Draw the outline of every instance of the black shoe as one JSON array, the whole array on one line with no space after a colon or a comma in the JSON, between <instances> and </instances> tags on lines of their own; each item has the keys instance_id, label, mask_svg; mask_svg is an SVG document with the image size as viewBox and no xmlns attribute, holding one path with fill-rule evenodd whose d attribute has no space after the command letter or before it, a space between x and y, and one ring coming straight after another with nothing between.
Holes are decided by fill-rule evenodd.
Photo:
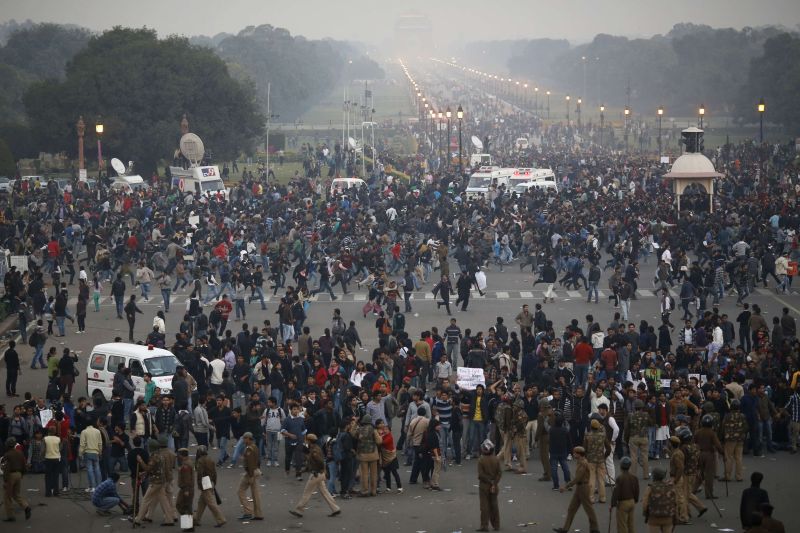
<instances>
[{"instance_id":1,"label":"black shoe","mask_svg":"<svg viewBox=\"0 0 800 533\"><path fill-rule=\"evenodd\" d=\"M294 510L289 510L289 513L294 516L298 518L302 518L303 516L302 514Z\"/></svg>"},{"instance_id":2,"label":"black shoe","mask_svg":"<svg viewBox=\"0 0 800 533\"><path fill-rule=\"evenodd\" d=\"M243 514L242 516L238 517L238 520L250 520L253 518L252 515L248 514Z\"/></svg>"},{"instance_id":3,"label":"black shoe","mask_svg":"<svg viewBox=\"0 0 800 533\"><path fill-rule=\"evenodd\" d=\"M708 508L702 508L698 513L698 518L700 517L708 511Z\"/></svg>"},{"instance_id":4,"label":"black shoe","mask_svg":"<svg viewBox=\"0 0 800 533\"><path fill-rule=\"evenodd\" d=\"M30 506L27 506L24 511L26 520L30 519L32 512L32 510Z\"/></svg>"}]
</instances>

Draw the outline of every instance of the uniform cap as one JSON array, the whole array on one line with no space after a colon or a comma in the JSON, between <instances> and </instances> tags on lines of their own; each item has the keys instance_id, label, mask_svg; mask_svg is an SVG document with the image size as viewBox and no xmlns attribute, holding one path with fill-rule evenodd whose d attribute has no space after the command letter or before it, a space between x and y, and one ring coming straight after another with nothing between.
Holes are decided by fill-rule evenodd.
<instances>
[{"instance_id":1,"label":"uniform cap","mask_svg":"<svg viewBox=\"0 0 800 533\"><path fill-rule=\"evenodd\" d=\"M242 438L254 439L252 438L254 438L252 433L250 432L245 432L242 436Z\"/></svg>"},{"instance_id":2,"label":"uniform cap","mask_svg":"<svg viewBox=\"0 0 800 533\"><path fill-rule=\"evenodd\" d=\"M666 475L666 473L664 469L660 468L655 468L652 472L652 476L655 481L663 481Z\"/></svg>"},{"instance_id":3,"label":"uniform cap","mask_svg":"<svg viewBox=\"0 0 800 533\"><path fill-rule=\"evenodd\" d=\"M491 453L494 449L494 444L491 440L487 439L485 439L481 445L481 449L486 453Z\"/></svg>"},{"instance_id":4,"label":"uniform cap","mask_svg":"<svg viewBox=\"0 0 800 533\"><path fill-rule=\"evenodd\" d=\"M637 409L643 409L644 407L644 403L642 400L638 399L634 401L634 408Z\"/></svg>"},{"instance_id":5,"label":"uniform cap","mask_svg":"<svg viewBox=\"0 0 800 533\"><path fill-rule=\"evenodd\" d=\"M315 442L319 439L318 438L315 434L311 433L307 433L309 434L306 434L305 439L309 442Z\"/></svg>"},{"instance_id":6,"label":"uniform cap","mask_svg":"<svg viewBox=\"0 0 800 533\"><path fill-rule=\"evenodd\" d=\"M630 457L624 456L626 457L621 458L620 465L623 470L627 470L631 468L632 462Z\"/></svg>"},{"instance_id":7,"label":"uniform cap","mask_svg":"<svg viewBox=\"0 0 800 533\"><path fill-rule=\"evenodd\" d=\"M602 425L601 424L598 420L594 419L592 420L591 421L591 428L595 430L597 430L601 429Z\"/></svg>"}]
</instances>

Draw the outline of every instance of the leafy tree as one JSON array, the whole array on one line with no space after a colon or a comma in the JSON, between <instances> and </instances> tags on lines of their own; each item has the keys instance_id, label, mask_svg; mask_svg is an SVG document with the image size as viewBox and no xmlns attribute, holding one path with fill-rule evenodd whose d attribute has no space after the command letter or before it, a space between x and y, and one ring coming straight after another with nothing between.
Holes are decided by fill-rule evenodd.
<instances>
[{"instance_id":1,"label":"leafy tree","mask_svg":"<svg viewBox=\"0 0 800 533\"><path fill-rule=\"evenodd\" d=\"M37 79L63 78L66 64L77 52L85 48L90 38L90 32L85 29L46 23L19 30L13 33L4 47L0 51L0 62L13 66Z\"/></svg>"},{"instance_id":2,"label":"leafy tree","mask_svg":"<svg viewBox=\"0 0 800 533\"><path fill-rule=\"evenodd\" d=\"M224 62L208 49L190 45L187 39L175 37L159 40L154 31L146 29L126 29L118 27L90 39L87 48L78 53L67 67L65 81L48 80L33 85L26 94L24 100L34 139L43 150L76 152L74 124L81 113L89 125L100 117L105 127L103 153L136 161L139 172L148 173L163 159L170 157L178 142L180 118L184 112L189 115L191 130L199 134L216 159L228 159L244 151L252 151L254 139L261 134L265 118L258 113L252 88L231 78ZM86 135L91 140L93 128L89 127Z\"/></svg>"},{"instance_id":3,"label":"leafy tree","mask_svg":"<svg viewBox=\"0 0 800 533\"><path fill-rule=\"evenodd\" d=\"M14 157L6 142L2 139L0 139L0 176L13 177L17 171Z\"/></svg>"},{"instance_id":4,"label":"leafy tree","mask_svg":"<svg viewBox=\"0 0 800 533\"><path fill-rule=\"evenodd\" d=\"M747 83L741 88L736 109L738 120L749 124L758 120L757 105L759 98L764 98L767 106L767 119L771 122L782 124L792 135L800 135L800 106L798 102L800 98L800 37L784 33L765 41L763 56L752 59L749 69Z\"/></svg>"}]
</instances>

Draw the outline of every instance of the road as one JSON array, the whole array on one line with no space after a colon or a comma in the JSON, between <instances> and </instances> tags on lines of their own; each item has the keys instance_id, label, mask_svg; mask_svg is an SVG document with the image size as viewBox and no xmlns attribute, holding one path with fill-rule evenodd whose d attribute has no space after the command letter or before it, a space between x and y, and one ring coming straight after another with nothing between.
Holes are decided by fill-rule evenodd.
<instances>
[{"instance_id":1,"label":"road","mask_svg":"<svg viewBox=\"0 0 800 533\"><path fill-rule=\"evenodd\" d=\"M314 499L303 520L294 519L287 511L302 491L302 484L284 475L280 468L265 468L262 492L270 530L291 531L340 531L433 532L468 531L478 527L476 461L467 461L446 471L442 478L443 493L430 493L419 486L407 486L404 493L340 502L344 511L340 517L329 519L320 499ZM541 466L535 460L530 463L528 476L506 473L501 484L503 488L500 500L503 531L549 531L562 523L570 495L551 492L550 484L535 481L541 474ZM516 263L501 271L489 270L486 297L473 299L467 312L453 312L461 329L486 330L501 315L510 325L522 304L542 302L542 284L533 288L531 271L520 273ZM3 532L26 529L55 530L70 522L88 531L115 531L131 527L119 517L106 518L95 515L84 492L55 500L43 498L44 477L31 474L24 479L23 490L34 506L32 521L3 526ZM800 464L798 457L782 453L761 458L745 457L745 478L756 468L767 475L763 486L771 493L776 518L786 521L800 516L789 487L794 486L794 468ZM333 302L325 294L312 304L307 324L316 336L328 325L334 308L340 308L345 320L355 319L366 349L356 355L364 360L378 343L373 317L361 318L360 311L366 296L364 289ZM112 301L106 295L99 313L88 312L86 335L75 335L75 326L69 328L66 337L49 341L79 352L82 375L88 355L95 344L112 341L116 336L127 337L127 323L116 318ZM615 311L601 294L600 304L586 304L585 293L561 290L555 303L543 306L549 319L553 321L558 332L573 317L583 324L585 314L590 313L605 327ZM720 484L715 491L723 497L717 502L725 518L720 518L712 509L692 526L681 527L679 531L696 532L730 528L738 532L738 498L745 484L731 482L729 498ZM428 285L416 294L406 328L412 337L436 324L442 331L449 322L445 311L437 310ZM224 469L219 473L224 512L229 521L225 531L243 531L263 527L265 523L238 524L235 518L241 513L235 494L241 470ZM652 257L649 265L642 263L639 299L632 303L631 321L648 320L651 324L658 319L658 301L649 282L653 277L654 267ZM758 291L748 300L761 306L768 322L786 306L799 316L800 300L797 295L776 295L772 288ZM28 370L33 348L22 346L23 370L17 391L43 395L46 383L45 370ZM159 295L139 304L145 314L137 317L136 338L142 340L151 329L151 322L162 301ZM277 320L275 297L263 312L255 302L247 307L247 320L251 324ZM167 316L168 339L177 331L187 293L173 294L173 308ZM725 297L719 310L736 318L735 298ZM602 531L607 531L608 507L596 504ZM586 518L580 511L572 528L588 531ZM74 396L85 393L85 378L79 377ZM637 531L644 531L642 519L637 511ZM236 332L242 323L231 321L228 326ZM407 482L409 469L401 468L401 477ZM85 474L77 480L77 486L86 486ZM124 495L130 494L130 483L120 488ZM209 526L212 520L207 516L204 525ZM6 398L6 406L14 404ZM668 466L662 459L659 466ZM600 286L605 287L605 275Z\"/></svg>"}]
</instances>

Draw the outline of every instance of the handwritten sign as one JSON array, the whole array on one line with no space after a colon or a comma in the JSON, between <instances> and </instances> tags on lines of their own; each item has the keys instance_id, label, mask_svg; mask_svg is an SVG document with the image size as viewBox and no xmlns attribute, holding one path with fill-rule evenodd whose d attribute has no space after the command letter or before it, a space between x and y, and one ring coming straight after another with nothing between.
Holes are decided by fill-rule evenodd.
<instances>
[{"instance_id":1,"label":"handwritten sign","mask_svg":"<svg viewBox=\"0 0 800 533\"><path fill-rule=\"evenodd\" d=\"M461 389L468 390L474 390L479 385L485 386L485 380L483 370L479 368L473 368L459 367L457 370L457 384Z\"/></svg>"},{"instance_id":2,"label":"handwritten sign","mask_svg":"<svg viewBox=\"0 0 800 533\"><path fill-rule=\"evenodd\" d=\"M28 270L28 256L24 255L11 255L9 259L9 267L13 267L16 266L18 272L24 272Z\"/></svg>"},{"instance_id":3,"label":"handwritten sign","mask_svg":"<svg viewBox=\"0 0 800 533\"><path fill-rule=\"evenodd\" d=\"M47 427L48 422L53 419L53 414L52 410L48 409L39 410L39 414L42 427Z\"/></svg>"},{"instance_id":4,"label":"handwritten sign","mask_svg":"<svg viewBox=\"0 0 800 533\"><path fill-rule=\"evenodd\" d=\"M671 379L661 379L661 388L670 389L671 387Z\"/></svg>"}]
</instances>

